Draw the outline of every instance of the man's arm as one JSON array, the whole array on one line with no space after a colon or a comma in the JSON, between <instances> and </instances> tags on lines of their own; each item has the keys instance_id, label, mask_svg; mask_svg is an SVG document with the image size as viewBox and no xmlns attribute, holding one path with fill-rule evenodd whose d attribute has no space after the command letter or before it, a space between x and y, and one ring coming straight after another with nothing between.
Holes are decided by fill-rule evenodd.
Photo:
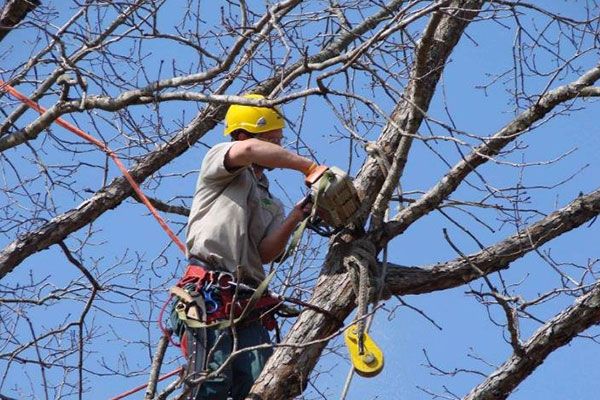
<instances>
[{"instance_id":1,"label":"man's arm","mask_svg":"<svg viewBox=\"0 0 600 400\"><path fill-rule=\"evenodd\" d=\"M230 170L234 170L238 168L254 164L271 168L285 168L299 171L306 175L315 165L310 159L300 156L284 149L280 146L272 143L252 138L245 140L236 142L231 147L225 157L225 167Z\"/></svg>"},{"instance_id":2,"label":"man's arm","mask_svg":"<svg viewBox=\"0 0 600 400\"><path fill-rule=\"evenodd\" d=\"M302 201L297 203L288 216L279 227L275 229L261 241L258 248L262 263L266 264L278 258L284 250L289 239L299 222L301 222L312 207L312 203L308 202Z\"/></svg>"}]
</instances>

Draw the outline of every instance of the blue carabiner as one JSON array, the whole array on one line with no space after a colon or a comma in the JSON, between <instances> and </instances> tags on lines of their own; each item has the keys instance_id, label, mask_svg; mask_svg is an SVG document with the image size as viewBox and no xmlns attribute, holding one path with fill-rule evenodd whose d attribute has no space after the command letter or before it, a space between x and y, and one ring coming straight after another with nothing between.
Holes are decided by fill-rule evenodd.
<instances>
[{"instance_id":1,"label":"blue carabiner","mask_svg":"<svg viewBox=\"0 0 600 400\"><path fill-rule=\"evenodd\" d=\"M204 289L203 288L202 293L204 297L206 308L206 312L207 314L211 314L218 310L219 306L219 304L213 297L213 292L209 290Z\"/></svg>"}]
</instances>

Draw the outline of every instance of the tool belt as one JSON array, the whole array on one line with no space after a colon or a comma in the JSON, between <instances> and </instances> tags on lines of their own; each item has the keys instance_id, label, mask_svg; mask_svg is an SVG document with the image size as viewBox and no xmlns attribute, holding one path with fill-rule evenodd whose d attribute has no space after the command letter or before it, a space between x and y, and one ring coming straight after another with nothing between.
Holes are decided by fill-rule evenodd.
<instances>
[{"instance_id":1,"label":"tool belt","mask_svg":"<svg viewBox=\"0 0 600 400\"><path fill-rule=\"evenodd\" d=\"M198 265L189 265L183 277L175 286L170 289L170 293L176 297L174 312L181 323L174 323L174 331L182 338L184 325L193 328L224 328L230 325L229 321L247 323L259 320L267 330L272 330L276 328L274 314L283 301L267 292L260 294L256 293L254 288L236 282L233 275L227 272L210 270ZM261 297L253 299L257 294Z\"/></svg>"}]
</instances>

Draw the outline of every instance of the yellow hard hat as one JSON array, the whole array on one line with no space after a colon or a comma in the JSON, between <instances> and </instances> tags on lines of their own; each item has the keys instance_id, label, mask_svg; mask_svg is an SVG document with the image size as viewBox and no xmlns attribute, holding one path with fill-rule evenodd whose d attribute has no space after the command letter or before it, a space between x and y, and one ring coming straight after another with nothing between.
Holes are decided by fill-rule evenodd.
<instances>
[{"instance_id":1,"label":"yellow hard hat","mask_svg":"<svg viewBox=\"0 0 600 400\"><path fill-rule=\"evenodd\" d=\"M233 104L229 108L225 117L225 124L224 135L228 135L239 129L246 131L253 134L257 134L277 129L281 129L285 127L285 122L283 118L283 114L276 108L261 107ZM247 94L242 97L252 99L264 99L264 95L254 94Z\"/></svg>"}]
</instances>

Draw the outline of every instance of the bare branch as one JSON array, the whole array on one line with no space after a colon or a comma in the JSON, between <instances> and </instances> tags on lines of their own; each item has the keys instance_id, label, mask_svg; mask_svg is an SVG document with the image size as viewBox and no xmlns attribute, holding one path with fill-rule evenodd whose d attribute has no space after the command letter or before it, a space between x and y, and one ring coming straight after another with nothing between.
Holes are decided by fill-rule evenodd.
<instances>
[{"instance_id":1,"label":"bare branch","mask_svg":"<svg viewBox=\"0 0 600 400\"><path fill-rule=\"evenodd\" d=\"M96 50L113 32L147 0L138 0L120 14L105 30L96 37L86 43L77 51L71 56L69 61L72 66L74 64ZM66 72L65 66L61 65L52 72L49 77L45 79L29 97L34 101L38 101L56 81L60 76ZM0 134L4 134L29 108L25 105L20 105L9 115L0 127ZM25 137L21 142L31 138Z\"/></svg>"},{"instance_id":2,"label":"bare branch","mask_svg":"<svg viewBox=\"0 0 600 400\"><path fill-rule=\"evenodd\" d=\"M528 376L555 350L567 344L583 331L600 322L600 284L597 283L588 293L578 298L569 308L557 315L537 330L527 342L522 347L523 355L514 354L485 380L470 392L464 399L467 400L504 399Z\"/></svg>"},{"instance_id":3,"label":"bare branch","mask_svg":"<svg viewBox=\"0 0 600 400\"><path fill-rule=\"evenodd\" d=\"M595 218L600 212L600 189L587 195L579 197L565 207L550 214L541 220L525 228L520 232L504 240L477 253L445 263L423 268L414 268L394 266L388 270L386 282L391 293L399 295L425 293L459 286L479 278L481 273L473 269L472 264L485 275L507 268L512 262L564 233L576 228Z\"/></svg>"},{"instance_id":4,"label":"bare branch","mask_svg":"<svg viewBox=\"0 0 600 400\"><path fill-rule=\"evenodd\" d=\"M124 178L117 178L111 184L99 191L87 201L83 203L76 209L60 215L34 232L29 233L11 243L0 252L0 280L4 276L29 255L42 250L63 239L68 235L93 221L104 212L116 207L133 192ZM219 104L207 106L192 122L168 143L144 156L129 172L137 182L142 182L153 173L188 149L190 143L194 143L215 126L225 116L226 106ZM337 43L333 48L328 48L313 57L317 59L327 57L331 52L343 51L343 46L349 46L352 41L348 40ZM270 92L278 83L278 79L274 78L262 84L260 90ZM373 28L371 23L363 29ZM224 86L222 91L228 87ZM35 100L35 96L30 97Z\"/></svg>"},{"instance_id":5,"label":"bare branch","mask_svg":"<svg viewBox=\"0 0 600 400\"><path fill-rule=\"evenodd\" d=\"M156 392L156 388L165 353L167 349L169 342L169 336L163 335L160 339L154 356L151 368L150 378L145 393L144 400L149 400L154 398Z\"/></svg>"},{"instance_id":6,"label":"bare branch","mask_svg":"<svg viewBox=\"0 0 600 400\"><path fill-rule=\"evenodd\" d=\"M560 104L579 97L582 90L591 85L600 78L600 64L591 69L575 82L560 87L547 93L529 108L483 144L479 146L470 154L457 164L432 188L422 197L400 212L384 229L380 239L382 244L405 231L414 221L430 212L440 205L463 181L471 172L497 154L503 148L531 128L533 124L541 119L555 107Z\"/></svg>"},{"instance_id":7,"label":"bare branch","mask_svg":"<svg viewBox=\"0 0 600 400\"><path fill-rule=\"evenodd\" d=\"M27 14L36 8L41 4L39 0L7 0L0 14L0 41L17 25L27 16Z\"/></svg>"},{"instance_id":8,"label":"bare branch","mask_svg":"<svg viewBox=\"0 0 600 400\"><path fill-rule=\"evenodd\" d=\"M427 104L431 98L443 66L453 47L458 41L465 28L476 15L481 3L474 1L467 4L460 3L466 10L460 9L454 14L445 14L439 25L441 27L436 33L437 40L431 46L428 66L431 70L425 77L412 83L407 90L410 102L403 102L396 107L392 119L403 125L413 119L420 121L423 114L412 107L412 103ZM303 391L310 373L324 348L324 343L298 351L290 349L279 349L272 355L252 390L250 395L275 399L291 398ZM354 307L354 296L350 277L338 271L344 246L341 242L331 248L321 275L313 293L310 303L326 309L343 321ZM334 319L326 319L321 315L306 311L296 322L286 337L286 343L301 343L328 336L339 327ZM383 182L383 175L376 160L370 159L355 182L363 193L377 193ZM383 133L377 144L387 152L394 152L400 137L400 132L391 128Z\"/></svg>"},{"instance_id":9,"label":"bare branch","mask_svg":"<svg viewBox=\"0 0 600 400\"><path fill-rule=\"evenodd\" d=\"M424 37L419 48L423 50L411 69L411 79L400 102L396 106L392 113L390 119L394 122L386 125L376 144L389 158L387 162L394 163L392 158L400 141L406 134L414 136L424 117L424 111L428 108L447 59L453 50L466 26L463 21L472 19L481 6L481 2L473 1L456 6L454 2L448 8L458 7L455 19L446 14L438 21L439 16L435 12L425 32L432 38ZM362 206L359 212L362 218L366 218L385 179L376 159L370 157L362 168L354 183L362 193L364 198ZM404 156L398 159L398 175L402 170ZM405 155L409 150L411 141L407 140L406 147L400 155ZM391 176L390 182L395 181Z\"/></svg>"}]
</instances>

